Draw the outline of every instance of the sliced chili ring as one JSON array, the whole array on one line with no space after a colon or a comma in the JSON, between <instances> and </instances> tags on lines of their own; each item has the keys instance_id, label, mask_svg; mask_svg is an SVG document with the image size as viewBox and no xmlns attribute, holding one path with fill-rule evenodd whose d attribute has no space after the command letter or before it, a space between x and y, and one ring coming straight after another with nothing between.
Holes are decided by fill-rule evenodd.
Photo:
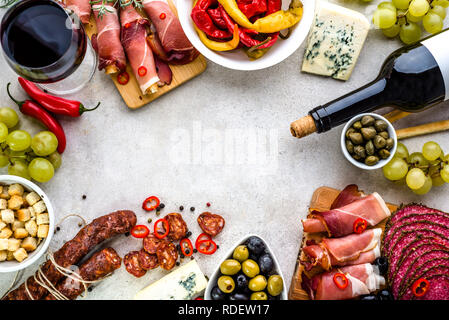
<instances>
[{"instance_id":1,"label":"sliced chili ring","mask_svg":"<svg viewBox=\"0 0 449 320\"><path fill-rule=\"evenodd\" d=\"M144 225L137 225L133 227L131 231L131 235L136 238L145 238L149 233L149 228Z\"/></svg>"},{"instance_id":2,"label":"sliced chili ring","mask_svg":"<svg viewBox=\"0 0 449 320\"><path fill-rule=\"evenodd\" d=\"M217 248L217 247L216 243L212 240L200 240L197 244L196 248L198 251L199 252L206 255L210 255L216 252Z\"/></svg>"},{"instance_id":3,"label":"sliced chili ring","mask_svg":"<svg viewBox=\"0 0 449 320\"><path fill-rule=\"evenodd\" d=\"M366 230L368 224L366 220L362 218L357 218L354 222L353 227L353 231L358 234L362 233L365 229Z\"/></svg>"},{"instance_id":4,"label":"sliced chili ring","mask_svg":"<svg viewBox=\"0 0 449 320\"><path fill-rule=\"evenodd\" d=\"M184 256L188 257L192 255L193 253L193 249L194 249L192 244L190 240L191 239L185 238L181 240L180 243L181 252L182 252Z\"/></svg>"},{"instance_id":5,"label":"sliced chili ring","mask_svg":"<svg viewBox=\"0 0 449 320\"><path fill-rule=\"evenodd\" d=\"M195 242L195 247L198 248L200 242L203 242L212 241L212 239L209 235L205 233L201 233L197 238Z\"/></svg>"},{"instance_id":6,"label":"sliced chili ring","mask_svg":"<svg viewBox=\"0 0 449 320\"><path fill-rule=\"evenodd\" d=\"M160 204L160 200L155 196L151 196L144 200L142 207L145 211L152 211L156 209L159 205ZM151 204L155 202L155 204L151 205Z\"/></svg>"},{"instance_id":7,"label":"sliced chili ring","mask_svg":"<svg viewBox=\"0 0 449 320\"><path fill-rule=\"evenodd\" d=\"M166 18L166 14L165 13L161 13L159 17L162 21L163 20Z\"/></svg>"},{"instance_id":8,"label":"sliced chili ring","mask_svg":"<svg viewBox=\"0 0 449 320\"><path fill-rule=\"evenodd\" d=\"M335 275L334 273L333 280L334 282L338 288L343 290L344 289L348 286L349 282L346 276L342 273L336 273Z\"/></svg>"},{"instance_id":9,"label":"sliced chili ring","mask_svg":"<svg viewBox=\"0 0 449 320\"><path fill-rule=\"evenodd\" d=\"M166 237L168 235L169 231L169 224L167 220L163 218L158 220L157 220L154 225L154 234L158 239L162 239ZM158 230L158 227L160 223L163 223L165 232L164 234L160 234Z\"/></svg>"},{"instance_id":10,"label":"sliced chili ring","mask_svg":"<svg viewBox=\"0 0 449 320\"><path fill-rule=\"evenodd\" d=\"M138 68L138 75L141 77L145 76L147 73L147 68L144 66L142 66Z\"/></svg>"},{"instance_id":11,"label":"sliced chili ring","mask_svg":"<svg viewBox=\"0 0 449 320\"><path fill-rule=\"evenodd\" d=\"M428 280L424 278L419 278L421 279L416 280L412 286L412 290L413 294L417 297L421 297L425 295L428 290L430 285Z\"/></svg>"},{"instance_id":12,"label":"sliced chili ring","mask_svg":"<svg viewBox=\"0 0 449 320\"><path fill-rule=\"evenodd\" d=\"M120 73L117 76L117 81L122 85L126 85L129 81L130 76L129 75L126 71L124 71Z\"/></svg>"}]
</instances>

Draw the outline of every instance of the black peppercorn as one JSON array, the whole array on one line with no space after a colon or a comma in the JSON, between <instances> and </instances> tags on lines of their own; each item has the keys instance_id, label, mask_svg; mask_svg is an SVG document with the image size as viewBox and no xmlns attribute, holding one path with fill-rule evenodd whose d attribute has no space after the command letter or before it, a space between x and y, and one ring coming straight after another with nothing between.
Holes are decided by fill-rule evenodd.
<instances>
[{"instance_id":1,"label":"black peppercorn","mask_svg":"<svg viewBox=\"0 0 449 320\"><path fill-rule=\"evenodd\" d=\"M186 236L187 238L191 236L192 234L191 230L190 232L189 230L186 234Z\"/></svg>"},{"instance_id":2,"label":"black peppercorn","mask_svg":"<svg viewBox=\"0 0 449 320\"><path fill-rule=\"evenodd\" d=\"M197 253L198 252L196 248L192 250L194 251L192 252Z\"/></svg>"},{"instance_id":3,"label":"black peppercorn","mask_svg":"<svg viewBox=\"0 0 449 320\"><path fill-rule=\"evenodd\" d=\"M176 266L179 266L180 264L180 262L176 262Z\"/></svg>"},{"instance_id":4,"label":"black peppercorn","mask_svg":"<svg viewBox=\"0 0 449 320\"><path fill-rule=\"evenodd\" d=\"M179 208L180 211L183 211L184 209L183 205L182 207L181 205Z\"/></svg>"},{"instance_id":5,"label":"black peppercorn","mask_svg":"<svg viewBox=\"0 0 449 320\"><path fill-rule=\"evenodd\" d=\"M56 231L60 231L60 227L58 227L60 226L56 227Z\"/></svg>"},{"instance_id":6,"label":"black peppercorn","mask_svg":"<svg viewBox=\"0 0 449 320\"><path fill-rule=\"evenodd\" d=\"M83 194L82 199L86 199L87 197L88 196L84 195Z\"/></svg>"},{"instance_id":7,"label":"black peppercorn","mask_svg":"<svg viewBox=\"0 0 449 320\"><path fill-rule=\"evenodd\" d=\"M131 234L128 232L126 232L125 235L127 237Z\"/></svg>"},{"instance_id":8,"label":"black peppercorn","mask_svg":"<svg viewBox=\"0 0 449 320\"><path fill-rule=\"evenodd\" d=\"M166 204L162 203L159 205L160 209L162 209L166 206L164 205Z\"/></svg>"},{"instance_id":9,"label":"black peppercorn","mask_svg":"<svg viewBox=\"0 0 449 320\"><path fill-rule=\"evenodd\" d=\"M195 209L195 207L191 207L190 210L191 211L193 212Z\"/></svg>"}]
</instances>

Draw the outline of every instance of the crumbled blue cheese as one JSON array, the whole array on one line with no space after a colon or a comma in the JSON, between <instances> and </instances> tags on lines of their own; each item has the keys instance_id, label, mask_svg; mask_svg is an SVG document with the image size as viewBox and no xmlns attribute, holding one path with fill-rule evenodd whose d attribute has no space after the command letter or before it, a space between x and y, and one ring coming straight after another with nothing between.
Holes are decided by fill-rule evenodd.
<instances>
[{"instance_id":1,"label":"crumbled blue cheese","mask_svg":"<svg viewBox=\"0 0 449 320\"><path fill-rule=\"evenodd\" d=\"M355 65L369 30L370 26L369 22L363 14L325 1L319 1L314 23L309 35L307 48L303 60L302 71L331 77L342 80L348 80Z\"/></svg>"}]
</instances>

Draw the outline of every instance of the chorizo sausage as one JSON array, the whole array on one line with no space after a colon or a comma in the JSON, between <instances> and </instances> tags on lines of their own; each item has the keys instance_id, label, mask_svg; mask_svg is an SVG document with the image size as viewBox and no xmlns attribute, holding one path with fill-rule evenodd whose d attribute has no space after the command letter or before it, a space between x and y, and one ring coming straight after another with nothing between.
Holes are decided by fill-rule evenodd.
<instances>
[{"instance_id":1,"label":"chorizo sausage","mask_svg":"<svg viewBox=\"0 0 449 320\"><path fill-rule=\"evenodd\" d=\"M159 265L158 259L156 255L154 254L150 254L143 249L140 249L138 259L140 267L146 270L156 269Z\"/></svg>"},{"instance_id":2,"label":"chorizo sausage","mask_svg":"<svg viewBox=\"0 0 449 320\"><path fill-rule=\"evenodd\" d=\"M156 254L158 248L160 244L168 241L164 238L165 239L160 239L156 237L153 233L150 233L148 236L143 239L143 247L146 252L150 254Z\"/></svg>"},{"instance_id":3,"label":"chorizo sausage","mask_svg":"<svg viewBox=\"0 0 449 320\"><path fill-rule=\"evenodd\" d=\"M220 233L224 227L225 225L225 221L223 217L219 215L215 214L213 214L210 212L203 212L198 218L197 220L200 227L203 231L205 233L213 237Z\"/></svg>"},{"instance_id":4,"label":"chorizo sausage","mask_svg":"<svg viewBox=\"0 0 449 320\"><path fill-rule=\"evenodd\" d=\"M72 265L76 265L85 256L97 245L105 240L113 237L117 235L127 233L135 226L137 219L134 211L124 210L120 210L100 217L95 219L89 224L82 228L73 239L65 243L59 250L54 253L54 257L57 264L66 268ZM49 292L35 281L33 275L26 280L31 297L28 294L24 284L6 295L2 300L39 300ZM54 285L55 285L64 277L48 259L42 266L41 269L46 278Z\"/></svg>"},{"instance_id":5,"label":"chorizo sausage","mask_svg":"<svg viewBox=\"0 0 449 320\"><path fill-rule=\"evenodd\" d=\"M169 225L169 229L168 238L173 241L180 240L184 238L185 238L187 231L188 231L186 222L182 218L181 214L177 213L170 213L164 217L167 221Z\"/></svg>"},{"instance_id":6,"label":"chorizo sausage","mask_svg":"<svg viewBox=\"0 0 449 320\"><path fill-rule=\"evenodd\" d=\"M146 273L146 269L142 268L139 262L139 251L130 251L124 258L124 264L127 271L131 274L138 278L144 276Z\"/></svg>"},{"instance_id":7,"label":"chorizo sausage","mask_svg":"<svg viewBox=\"0 0 449 320\"><path fill-rule=\"evenodd\" d=\"M166 270L171 270L175 265L178 258L178 253L175 245L171 242L165 242L160 245L157 251L157 257L161 268L165 269Z\"/></svg>"}]
</instances>

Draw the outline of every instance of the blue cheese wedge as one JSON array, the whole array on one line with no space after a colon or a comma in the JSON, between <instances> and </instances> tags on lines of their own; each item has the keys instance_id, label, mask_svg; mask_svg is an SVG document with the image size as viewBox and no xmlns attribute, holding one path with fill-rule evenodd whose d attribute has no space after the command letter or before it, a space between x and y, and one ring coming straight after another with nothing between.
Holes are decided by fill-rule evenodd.
<instances>
[{"instance_id":1,"label":"blue cheese wedge","mask_svg":"<svg viewBox=\"0 0 449 320\"><path fill-rule=\"evenodd\" d=\"M137 293L134 298L136 300L191 300L201 295L204 291L207 285L207 281L204 275L200 269L196 261L194 260L178 268L162 278Z\"/></svg>"},{"instance_id":2,"label":"blue cheese wedge","mask_svg":"<svg viewBox=\"0 0 449 320\"><path fill-rule=\"evenodd\" d=\"M324 1L319 1L314 23L309 35L308 44L303 61L302 71L315 74L332 77L336 79L344 80L348 80L353 70L368 33L370 27L370 23L364 15L356 11Z\"/></svg>"}]
</instances>

